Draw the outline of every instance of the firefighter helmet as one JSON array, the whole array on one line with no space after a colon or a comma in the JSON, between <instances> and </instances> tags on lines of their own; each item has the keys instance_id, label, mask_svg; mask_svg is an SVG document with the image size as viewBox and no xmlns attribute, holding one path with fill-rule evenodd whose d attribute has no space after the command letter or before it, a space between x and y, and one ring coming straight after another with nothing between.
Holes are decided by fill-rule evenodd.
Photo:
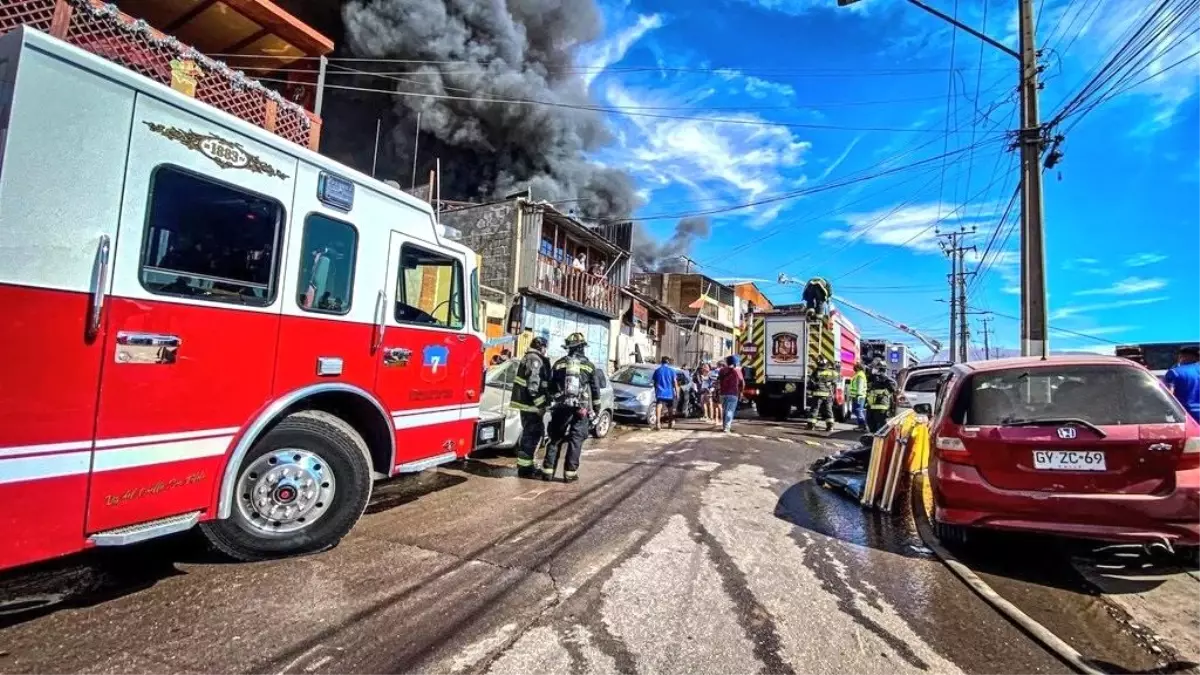
<instances>
[{"instance_id":1,"label":"firefighter helmet","mask_svg":"<svg viewBox=\"0 0 1200 675\"><path fill-rule=\"evenodd\" d=\"M564 344L564 348L570 350L570 349L587 347L587 341L582 332L576 332L569 335L566 339Z\"/></svg>"}]
</instances>

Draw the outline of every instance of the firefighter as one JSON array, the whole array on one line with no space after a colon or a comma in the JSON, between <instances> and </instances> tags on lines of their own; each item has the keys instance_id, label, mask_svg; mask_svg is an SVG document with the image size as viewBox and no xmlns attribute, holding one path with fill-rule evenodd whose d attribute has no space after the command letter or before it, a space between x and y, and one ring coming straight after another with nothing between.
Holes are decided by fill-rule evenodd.
<instances>
[{"instance_id":1,"label":"firefighter","mask_svg":"<svg viewBox=\"0 0 1200 675\"><path fill-rule=\"evenodd\" d=\"M838 373L834 370L830 361L826 357L822 356L817 359L817 366L810 378L811 386L810 393L813 399L813 404L809 409L809 416L807 421L810 426L815 427L818 417L825 422L825 431L832 431L833 421L832 403L838 377Z\"/></svg>"},{"instance_id":2,"label":"firefighter","mask_svg":"<svg viewBox=\"0 0 1200 675\"><path fill-rule=\"evenodd\" d=\"M815 315L825 315L827 312L826 304L832 296L831 286L828 281L820 277L814 277L807 282L803 290L802 298L806 305L807 311L810 316Z\"/></svg>"},{"instance_id":3,"label":"firefighter","mask_svg":"<svg viewBox=\"0 0 1200 675\"><path fill-rule=\"evenodd\" d=\"M892 412L896 383L889 375L881 359L877 359L872 366L868 379L867 403L868 407L867 413L868 429L873 433L883 428Z\"/></svg>"},{"instance_id":4,"label":"firefighter","mask_svg":"<svg viewBox=\"0 0 1200 675\"><path fill-rule=\"evenodd\" d=\"M567 355L558 360L553 366L550 379L551 415L549 431L549 441L542 469L542 479L548 481L552 480L556 469L560 446L565 440L567 447L564 469L564 482L570 483L577 480L583 442L590 430L590 422L597 413L600 394L594 366L584 353L587 343L583 334L577 332L569 335L564 344Z\"/></svg>"},{"instance_id":5,"label":"firefighter","mask_svg":"<svg viewBox=\"0 0 1200 675\"><path fill-rule=\"evenodd\" d=\"M517 451L518 477L529 478L536 476L535 453L545 434L544 418L547 405L547 394L550 378L550 365L546 355L548 344L544 337L534 337L527 352L518 365L513 384L511 407L520 413L522 429Z\"/></svg>"}]
</instances>

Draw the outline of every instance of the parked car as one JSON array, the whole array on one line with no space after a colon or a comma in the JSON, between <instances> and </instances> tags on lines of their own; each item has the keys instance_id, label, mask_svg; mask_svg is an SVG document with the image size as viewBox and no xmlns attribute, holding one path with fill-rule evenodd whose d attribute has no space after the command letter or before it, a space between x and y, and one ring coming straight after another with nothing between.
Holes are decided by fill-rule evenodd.
<instances>
[{"instance_id":1,"label":"parked car","mask_svg":"<svg viewBox=\"0 0 1200 675\"><path fill-rule=\"evenodd\" d=\"M522 429L519 411L512 409L510 405L513 380L520 360L512 359L488 368L485 377L485 386L480 405L480 425L502 419L503 432L492 442L478 442L477 448L491 447L506 448L514 448L520 437ZM598 368L596 371L601 391L599 413L592 422L591 433L595 438L603 438L611 432L613 421L614 395L612 386L603 370Z\"/></svg>"},{"instance_id":2,"label":"parked car","mask_svg":"<svg viewBox=\"0 0 1200 675\"><path fill-rule=\"evenodd\" d=\"M655 400L653 378L653 373L660 365L655 363L643 363L623 366L614 373L611 379L614 392L614 415L618 420L643 422L652 425L656 422ZM677 414L681 417L690 417L698 413L698 403L693 391L695 386L688 371L677 368Z\"/></svg>"},{"instance_id":3,"label":"parked car","mask_svg":"<svg viewBox=\"0 0 1200 675\"><path fill-rule=\"evenodd\" d=\"M962 541L971 528L1035 531L1089 539L1194 548L1200 542L1200 427L1146 368L1121 358L1104 356L1005 359L953 365L931 412L922 404L918 412L932 413L932 450L929 470L935 508L934 523L941 536Z\"/></svg>"},{"instance_id":4,"label":"parked car","mask_svg":"<svg viewBox=\"0 0 1200 675\"><path fill-rule=\"evenodd\" d=\"M901 370L897 377L898 394L896 404L899 409L912 408L919 404L933 404L942 378L950 369L950 364L945 363L919 365Z\"/></svg>"}]
</instances>

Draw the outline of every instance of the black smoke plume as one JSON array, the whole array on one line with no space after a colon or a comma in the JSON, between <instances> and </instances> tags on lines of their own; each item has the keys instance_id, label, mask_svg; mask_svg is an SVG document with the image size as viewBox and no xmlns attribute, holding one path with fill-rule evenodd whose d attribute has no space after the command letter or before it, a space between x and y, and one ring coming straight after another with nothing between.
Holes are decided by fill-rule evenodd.
<instances>
[{"instance_id":1,"label":"black smoke plume","mask_svg":"<svg viewBox=\"0 0 1200 675\"><path fill-rule=\"evenodd\" d=\"M396 60L391 62L335 62L328 81L332 84L407 93L394 95L339 89L327 91L323 151L361 169L371 170L377 118L382 128L377 177L397 180L404 187L426 183L435 158L441 158L443 198L482 200L529 188L533 199L562 202L561 207L593 220L626 218L638 205L633 182L627 172L590 163L585 155L611 141L602 113L583 108L594 106L574 61L578 47L602 35L602 23L594 0L348 0L333 19L329 0L284 3L337 39L339 55ZM412 171L417 114L421 125L417 170ZM355 76L345 69L351 67L387 75ZM482 99L541 102L553 105L490 102Z\"/></svg>"},{"instance_id":2,"label":"black smoke plume","mask_svg":"<svg viewBox=\"0 0 1200 675\"><path fill-rule=\"evenodd\" d=\"M664 241L658 241L648 234L640 223L635 223L632 238L632 255L633 265L641 272L688 272L688 263L681 258L690 254L694 244L710 235L712 229L708 217L687 217L677 222L673 235Z\"/></svg>"}]
</instances>

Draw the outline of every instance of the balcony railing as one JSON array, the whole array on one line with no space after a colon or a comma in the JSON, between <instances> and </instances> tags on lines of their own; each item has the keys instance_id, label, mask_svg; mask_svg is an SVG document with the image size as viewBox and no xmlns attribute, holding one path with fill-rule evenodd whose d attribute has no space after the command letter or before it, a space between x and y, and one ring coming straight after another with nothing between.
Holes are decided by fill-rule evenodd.
<instances>
[{"instance_id":1,"label":"balcony railing","mask_svg":"<svg viewBox=\"0 0 1200 675\"><path fill-rule=\"evenodd\" d=\"M536 286L537 290L559 296L583 306L595 309L614 316L619 313L619 304L618 289L611 285L603 276L574 268L568 263L560 263L549 257L539 255L537 261L537 271Z\"/></svg>"}]
</instances>

